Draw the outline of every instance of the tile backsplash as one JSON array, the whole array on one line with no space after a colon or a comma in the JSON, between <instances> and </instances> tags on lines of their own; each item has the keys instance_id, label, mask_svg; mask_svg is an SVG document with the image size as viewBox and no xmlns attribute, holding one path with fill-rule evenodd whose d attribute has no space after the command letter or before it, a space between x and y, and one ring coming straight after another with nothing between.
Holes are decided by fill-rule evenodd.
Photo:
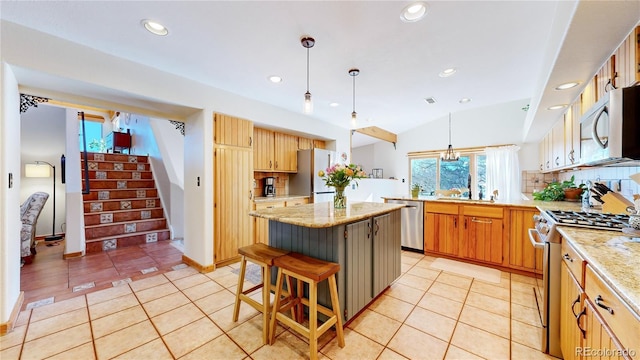
<instances>
[{"instance_id":1,"label":"tile backsplash","mask_svg":"<svg viewBox=\"0 0 640 360\"><path fill-rule=\"evenodd\" d=\"M537 171L522 171L522 193L531 193L539 190L545 187L547 183L555 180L560 181L569 180L571 176L575 176L575 184L585 183L589 180L592 182L600 182L631 200L633 199L633 194L640 194L640 185L633 181L630 176L640 172L640 166L632 166L628 167L600 167L586 168L568 171L543 174Z\"/></svg>"}]
</instances>

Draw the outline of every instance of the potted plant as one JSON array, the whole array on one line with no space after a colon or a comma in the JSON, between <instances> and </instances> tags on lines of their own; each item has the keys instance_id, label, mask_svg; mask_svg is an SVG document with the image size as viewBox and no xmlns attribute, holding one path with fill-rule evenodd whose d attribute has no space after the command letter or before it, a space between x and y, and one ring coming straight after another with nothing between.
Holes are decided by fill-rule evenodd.
<instances>
[{"instance_id":1,"label":"potted plant","mask_svg":"<svg viewBox=\"0 0 640 360\"><path fill-rule=\"evenodd\" d=\"M580 197L586 187L583 183L578 186L575 185L575 178L573 175L570 180L566 180L562 182L555 181L548 184L544 189L539 192L533 193L534 200L551 201L559 201L563 200L574 201L579 201Z\"/></svg>"},{"instance_id":2,"label":"potted plant","mask_svg":"<svg viewBox=\"0 0 640 360\"><path fill-rule=\"evenodd\" d=\"M419 184L415 183L411 185L411 194L413 198L417 198L418 197L421 190L421 186Z\"/></svg>"}]
</instances>

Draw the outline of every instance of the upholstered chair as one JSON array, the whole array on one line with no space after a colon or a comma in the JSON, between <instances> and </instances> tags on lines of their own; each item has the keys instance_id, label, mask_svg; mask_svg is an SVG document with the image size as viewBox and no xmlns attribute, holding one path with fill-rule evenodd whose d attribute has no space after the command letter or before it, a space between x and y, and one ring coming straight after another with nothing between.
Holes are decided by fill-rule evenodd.
<instances>
[{"instance_id":1,"label":"upholstered chair","mask_svg":"<svg viewBox=\"0 0 640 360\"><path fill-rule=\"evenodd\" d=\"M35 245L35 237L37 220L50 194L43 192L36 192L29 197L21 206L21 217L22 225L20 241L21 241L21 258L27 264L32 262L32 256L36 254Z\"/></svg>"}]
</instances>

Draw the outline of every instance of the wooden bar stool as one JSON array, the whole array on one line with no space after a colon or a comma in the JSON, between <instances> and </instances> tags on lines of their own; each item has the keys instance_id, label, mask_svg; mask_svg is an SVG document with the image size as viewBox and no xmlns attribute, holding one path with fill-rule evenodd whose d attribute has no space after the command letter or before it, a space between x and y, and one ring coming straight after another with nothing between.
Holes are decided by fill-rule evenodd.
<instances>
[{"instance_id":1,"label":"wooden bar stool","mask_svg":"<svg viewBox=\"0 0 640 360\"><path fill-rule=\"evenodd\" d=\"M270 322L270 344L274 344L276 319L309 339L310 347L310 359L317 359L318 343L318 338L335 324L338 339L338 343L341 348L345 346L335 274L341 269L339 264L325 261L297 253L291 253L274 259L274 265L279 268L277 277L275 299ZM283 312L295 307L300 308L300 303L309 307L309 327L304 326L295 320L286 316ZM332 310L317 303L317 284L326 279L328 279ZM281 294L284 276L288 278L290 285L290 277L298 279L297 296L290 296L283 299ZM318 311L326 315L330 318L319 327L317 322ZM308 290L309 298L303 298L302 281L306 282L309 286ZM298 316L299 320L303 318Z\"/></svg>"},{"instance_id":2,"label":"wooden bar stool","mask_svg":"<svg viewBox=\"0 0 640 360\"><path fill-rule=\"evenodd\" d=\"M240 248L237 250L241 256L241 266L238 281L233 317L233 321L237 322L239 314L241 300L247 303L262 313L263 319L263 343L267 345L268 339L270 309L271 275L271 268L274 263L274 259L287 254L288 251L277 249L261 243L258 243ZM247 290L243 290L247 260L261 266L262 274L262 283L255 286ZM247 295L260 288L262 288L262 304Z\"/></svg>"}]
</instances>

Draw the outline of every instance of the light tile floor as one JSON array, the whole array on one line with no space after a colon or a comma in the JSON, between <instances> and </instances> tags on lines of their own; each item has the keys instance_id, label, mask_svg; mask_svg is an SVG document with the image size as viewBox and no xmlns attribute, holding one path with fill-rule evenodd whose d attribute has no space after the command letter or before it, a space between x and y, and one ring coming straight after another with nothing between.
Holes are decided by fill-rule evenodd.
<instances>
[{"instance_id":1,"label":"light tile floor","mask_svg":"<svg viewBox=\"0 0 640 360\"><path fill-rule=\"evenodd\" d=\"M231 322L238 264L234 264L203 275L192 268L187 267L45 305L21 312L14 331L0 338L0 359L16 359L225 359L308 359L308 344L286 328L278 327L275 345L270 346L261 344L261 318L253 308L243 303L238 323ZM440 271L429 267L434 258L410 252L402 252L402 276L373 303L349 324L345 332L346 347L339 349L334 331L327 332L319 341L320 359L555 359L537 351L541 335L531 289L533 279L503 271L500 284L493 284Z\"/></svg>"}]
</instances>

